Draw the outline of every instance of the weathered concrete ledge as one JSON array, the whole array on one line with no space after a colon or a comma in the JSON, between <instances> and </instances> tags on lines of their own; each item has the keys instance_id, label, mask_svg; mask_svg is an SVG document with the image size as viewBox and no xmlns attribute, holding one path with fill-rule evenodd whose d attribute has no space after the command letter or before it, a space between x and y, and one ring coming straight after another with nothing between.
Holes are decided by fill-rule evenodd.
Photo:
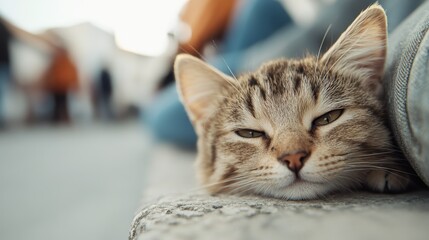
<instances>
[{"instance_id":1,"label":"weathered concrete ledge","mask_svg":"<svg viewBox=\"0 0 429 240\"><path fill-rule=\"evenodd\" d=\"M331 196L325 199L308 201L288 201L250 196L243 197L233 196L210 196L202 194L170 197L162 197L158 201L143 208L135 217L130 233L130 240L162 239L189 240L196 239L200 240L213 239L271 239L390 239L429 239L429 191L419 191L410 193L394 195L363 193L340 194Z\"/></svg>"}]
</instances>

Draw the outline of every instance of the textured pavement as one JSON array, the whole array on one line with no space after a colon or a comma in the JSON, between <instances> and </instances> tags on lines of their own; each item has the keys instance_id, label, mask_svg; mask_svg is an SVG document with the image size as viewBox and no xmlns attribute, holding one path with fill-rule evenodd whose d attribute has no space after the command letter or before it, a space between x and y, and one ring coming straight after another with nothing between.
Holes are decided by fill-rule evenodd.
<instances>
[{"instance_id":1,"label":"textured pavement","mask_svg":"<svg viewBox=\"0 0 429 240\"><path fill-rule=\"evenodd\" d=\"M404 194L394 195L366 193L362 192L358 193L334 195L322 200L302 201L287 201L256 197L245 197L223 196L213 197L202 194L164 197L146 206L136 217L130 233L130 239L142 240L147 239L205 240L214 239L234 240L239 239L247 240L258 239L356 239L388 239L427 240L429 235L429 191L421 191Z\"/></svg>"}]
</instances>

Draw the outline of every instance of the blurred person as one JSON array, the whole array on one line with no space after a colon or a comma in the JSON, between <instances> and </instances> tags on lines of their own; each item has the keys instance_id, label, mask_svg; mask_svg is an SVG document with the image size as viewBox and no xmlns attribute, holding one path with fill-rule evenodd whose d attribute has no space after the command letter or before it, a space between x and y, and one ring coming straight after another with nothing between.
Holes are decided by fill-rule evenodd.
<instances>
[{"instance_id":1,"label":"blurred person","mask_svg":"<svg viewBox=\"0 0 429 240\"><path fill-rule=\"evenodd\" d=\"M237 6L238 0L219 1L217 0L189 0L182 9L179 17L181 24L176 34L179 39L178 53L187 53L199 57L204 51L205 46L212 41L222 38L229 26ZM171 67L170 71L160 84L160 89L174 82L174 75Z\"/></svg>"},{"instance_id":2,"label":"blurred person","mask_svg":"<svg viewBox=\"0 0 429 240\"><path fill-rule=\"evenodd\" d=\"M45 74L43 78L44 85L44 89L51 95L53 106L51 120L55 122L69 122L70 120L68 104L68 96L69 92L77 89L78 85L78 73L76 67L71 58L68 52L65 48L61 47L54 48L55 49L51 63Z\"/></svg>"},{"instance_id":3,"label":"blurred person","mask_svg":"<svg viewBox=\"0 0 429 240\"><path fill-rule=\"evenodd\" d=\"M94 91L94 100L95 104L96 116L102 119L114 119L114 112L112 108L112 101L113 87L112 76L109 69L107 67L103 67L100 72L98 78L93 87Z\"/></svg>"},{"instance_id":4,"label":"blurred person","mask_svg":"<svg viewBox=\"0 0 429 240\"><path fill-rule=\"evenodd\" d=\"M52 110L51 119L67 121L68 116L65 92L76 87L77 83L77 76L76 69L66 49L61 47L61 43L58 38L50 39L45 36L28 32L4 19L0 19L3 27L9 33L7 49L9 65L8 63L7 73L9 81L6 82L2 81L4 85L2 90L6 89L8 95L2 100L7 100L8 106L7 116L3 115L5 122L12 123L33 123L37 120L43 119ZM54 109L50 109L51 101ZM2 38L7 36L2 34ZM51 95L51 99L46 98Z\"/></svg>"},{"instance_id":5,"label":"blurred person","mask_svg":"<svg viewBox=\"0 0 429 240\"><path fill-rule=\"evenodd\" d=\"M211 65L229 75L235 75L245 72L254 70L262 63L269 60L282 57L292 58L301 56L306 53L316 54L330 46L333 40L338 38L341 33L353 20L355 15L376 1L370 0L357 1L349 0L335 1L326 5L320 9L315 21L306 26L296 24L287 10L292 1L258 0L245 0L240 2L229 24L216 55L204 59ZM178 97L175 84L173 83L162 90L149 108L143 110L143 117L145 122L159 140L170 142L180 146L195 147L196 137L194 130ZM418 0L404 1L398 0L378 1L386 10L388 14L388 31L390 32L418 6L424 1ZM329 28L329 38L323 42L321 41Z\"/></svg>"},{"instance_id":6,"label":"blurred person","mask_svg":"<svg viewBox=\"0 0 429 240\"><path fill-rule=\"evenodd\" d=\"M11 66L9 44L12 37L10 30L6 26L3 20L0 17L0 128L4 125L3 107L4 103L4 93L6 84L9 84L10 80L10 75L11 69L10 71Z\"/></svg>"},{"instance_id":7,"label":"blurred person","mask_svg":"<svg viewBox=\"0 0 429 240\"><path fill-rule=\"evenodd\" d=\"M1 53L2 57L0 82L0 121L4 127L13 123L18 123L32 118L31 106L33 103L30 98L30 94L33 90L38 88L39 79L39 75L35 74L31 74L31 79L20 79L19 75L27 75L22 73L28 71L28 69L33 69L31 65L26 69L18 69L16 65L18 63L24 62L28 59L20 59L20 54L33 47L38 50L42 49L39 53L46 51L42 45L44 45L43 40L32 34L21 29L5 19L0 17L1 32L0 36L1 40ZM23 47L26 49L22 51Z\"/></svg>"},{"instance_id":8,"label":"blurred person","mask_svg":"<svg viewBox=\"0 0 429 240\"><path fill-rule=\"evenodd\" d=\"M180 20L189 27L191 31L189 38L184 42L180 43L179 51L186 52L193 55L198 55L198 52L202 50L205 44L213 39L216 39L223 35L228 26L236 6L237 0L220 1L216 0L189 0L187 4L184 7L180 15Z\"/></svg>"}]
</instances>

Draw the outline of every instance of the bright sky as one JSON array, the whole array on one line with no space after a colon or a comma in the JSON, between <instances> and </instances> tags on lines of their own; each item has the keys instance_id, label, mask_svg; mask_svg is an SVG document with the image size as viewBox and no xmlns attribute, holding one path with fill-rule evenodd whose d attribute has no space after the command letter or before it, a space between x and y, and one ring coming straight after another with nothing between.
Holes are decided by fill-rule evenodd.
<instances>
[{"instance_id":1,"label":"bright sky","mask_svg":"<svg viewBox=\"0 0 429 240\"><path fill-rule=\"evenodd\" d=\"M51 27L66 26L83 22L90 22L106 30L115 34L118 45L123 48L147 55L157 55L163 52L167 43L167 32L174 26L179 12L186 0L0 0L0 14L20 27L30 31L39 31Z\"/></svg>"}]
</instances>

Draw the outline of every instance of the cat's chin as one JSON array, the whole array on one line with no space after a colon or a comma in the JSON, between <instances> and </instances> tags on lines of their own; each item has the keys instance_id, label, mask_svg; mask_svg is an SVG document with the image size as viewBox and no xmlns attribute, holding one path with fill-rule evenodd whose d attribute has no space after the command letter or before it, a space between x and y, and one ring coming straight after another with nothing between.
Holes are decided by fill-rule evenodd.
<instances>
[{"instance_id":1,"label":"cat's chin","mask_svg":"<svg viewBox=\"0 0 429 240\"><path fill-rule=\"evenodd\" d=\"M276 187L278 188L272 188L270 192L265 191L261 194L272 197L290 200L307 200L319 198L326 195L335 189L329 184L316 183L302 180L297 180L286 186Z\"/></svg>"}]
</instances>

